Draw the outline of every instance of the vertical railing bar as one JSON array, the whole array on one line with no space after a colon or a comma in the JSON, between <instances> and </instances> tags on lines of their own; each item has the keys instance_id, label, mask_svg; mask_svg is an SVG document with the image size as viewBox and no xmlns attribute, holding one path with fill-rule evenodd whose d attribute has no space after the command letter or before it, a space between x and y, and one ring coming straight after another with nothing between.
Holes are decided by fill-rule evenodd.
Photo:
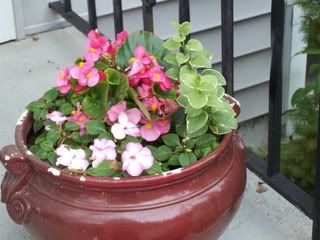
<instances>
[{"instance_id":1,"label":"vertical railing bar","mask_svg":"<svg viewBox=\"0 0 320 240\"><path fill-rule=\"evenodd\" d=\"M64 5L65 12L73 11L72 10L71 0L62 0L62 2Z\"/></svg>"},{"instance_id":2,"label":"vertical railing bar","mask_svg":"<svg viewBox=\"0 0 320 240\"><path fill-rule=\"evenodd\" d=\"M153 14L153 7L156 3L156 1L154 0L142 0L143 16L143 25L144 31L154 32Z\"/></svg>"},{"instance_id":3,"label":"vertical railing bar","mask_svg":"<svg viewBox=\"0 0 320 240\"><path fill-rule=\"evenodd\" d=\"M313 225L312 240L319 240L320 238L320 110L319 108L318 119L317 139L317 146L316 165L316 175L314 193L314 210ZM317 106L320 106L320 99L318 103L319 105Z\"/></svg>"},{"instance_id":4,"label":"vertical railing bar","mask_svg":"<svg viewBox=\"0 0 320 240\"><path fill-rule=\"evenodd\" d=\"M271 177L280 172L280 155L281 133L281 126L282 104L282 60L283 50L284 28L284 16L285 4L284 0L272 0L271 25L271 37L272 55L270 75L269 96L269 117L268 140L268 150L267 173L268 176Z\"/></svg>"},{"instance_id":5,"label":"vertical railing bar","mask_svg":"<svg viewBox=\"0 0 320 240\"><path fill-rule=\"evenodd\" d=\"M92 29L96 29L97 27L97 20L96 5L96 1L94 0L87 0L88 12L89 16L88 20L90 28Z\"/></svg>"},{"instance_id":6,"label":"vertical railing bar","mask_svg":"<svg viewBox=\"0 0 320 240\"><path fill-rule=\"evenodd\" d=\"M190 21L190 4L189 0L179 0L179 23L182 23L186 21Z\"/></svg>"},{"instance_id":7,"label":"vertical railing bar","mask_svg":"<svg viewBox=\"0 0 320 240\"><path fill-rule=\"evenodd\" d=\"M233 13L233 0L221 0L221 13L222 35L221 39L222 43L222 73L226 79L227 84L226 87L226 93L233 96L234 92L234 40Z\"/></svg>"},{"instance_id":8,"label":"vertical railing bar","mask_svg":"<svg viewBox=\"0 0 320 240\"><path fill-rule=\"evenodd\" d=\"M122 0L113 0L114 19L114 23L115 35L116 38L116 36L119 32L123 31L123 17L122 4Z\"/></svg>"}]
</instances>

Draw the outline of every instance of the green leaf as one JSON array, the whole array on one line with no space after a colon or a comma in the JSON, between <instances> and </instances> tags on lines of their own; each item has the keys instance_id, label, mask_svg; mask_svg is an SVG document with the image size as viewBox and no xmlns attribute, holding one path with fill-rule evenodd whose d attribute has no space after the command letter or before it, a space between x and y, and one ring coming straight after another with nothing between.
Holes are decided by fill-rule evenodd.
<instances>
[{"instance_id":1,"label":"green leaf","mask_svg":"<svg viewBox=\"0 0 320 240\"><path fill-rule=\"evenodd\" d=\"M178 65L178 63L176 59L176 53L172 53L174 54L169 54L165 56L163 60L167 62L168 63L169 63L173 65Z\"/></svg>"},{"instance_id":2,"label":"green leaf","mask_svg":"<svg viewBox=\"0 0 320 240\"><path fill-rule=\"evenodd\" d=\"M108 65L105 63L99 60L95 62L94 67L98 70L103 71L108 68Z\"/></svg>"},{"instance_id":3,"label":"green leaf","mask_svg":"<svg viewBox=\"0 0 320 240\"><path fill-rule=\"evenodd\" d=\"M36 138L35 143L35 144L39 144L47 139L47 132L43 132Z\"/></svg>"},{"instance_id":4,"label":"green leaf","mask_svg":"<svg viewBox=\"0 0 320 240\"><path fill-rule=\"evenodd\" d=\"M171 68L166 71L166 74L170 79L177 80L175 81L179 80L179 68Z\"/></svg>"},{"instance_id":5,"label":"green leaf","mask_svg":"<svg viewBox=\"0 0 320 240\"><path fill-rule=\"evenodd\" d=\"M163 43L164 48L165 48L169 50L176 50L180 48L181 46L181 44L180 43L175 41L171 38L170 38Z\"/></svg>"},{"instance_id":6,"label":"green leaf","mask_svg":"<svg viewBox=\"0 0 320 240\"><path fill-rule=\"evenodd\" d=\"M112 133L108 132L103 132L99 134L98 138L101 139L113 139L113 137Z\"/></svg>"},{"instance_id":7,"label":"green leaf","mask_svg":"<svg viewBox=\"0 0 320 240\"><path fill-rule=\"evenodd\" d=\"M34 154L41 160L47 160L47 158L48 152L44 150L41 148L39 148Z\"/></svg>"},{"instance_id":8,"label":"green leaf","mask_svg":"<svg viewBox=\"0 0 320 240\"><path fill-rule=\"evenodd\" d=\"M188 87L192 89L196 89L197 81L196 83L197 79L196 81L196 76L189 74L180 74L180 81ZM181 86L180 88L182 88Z\"/></svg>"},{"instance_id":9,"label":"green leaf","mask_svg":"<svg viewBox=\"0 0 320 240\"><path fill-rule=\"evenodd\" d=\"M159 174L163 172L161 165L158 161L154 161L153 165L150 169L146 170L146 172L148 175L152 175Z\"/></svg>"},{"instance_id":10,"label":"green leaf","mask_svg":"<svg viewBox=\"0 0 320 240\"><path fill-rule=\"evenodd\" d=\"M217 80L217 84L222 85L226 85L226 81L223 75L219 72L213 69L206 69L201 73L204 75L211 75L215 76Z\"/></svg>"},{"instance_id":11,"label":"green leaf","mask_svg":"<svg viewBox=\"0 0 320 240\"><path fill-rule=\"evenodd\" d=\"M181 34L178 34L174 35L172 39L176 42L180 43L181 42L185 41L186 37L186 36Z\"/></svg>"},{"instance_id":12,"label":"green leaf","mask_svg":"<svg viewBox=\"0 0 320 240\"><path fill-rule=\"evenodd\" d=\"M44 142L43 140L40 144L41 149L47 152L53 151L54 149L54 143L50 141L46 140Z\"/></svg>"},{"instance_id":13,"label":"green leaf","mask_svg":"<svg viewBox=\"0 0 320 240\"><path fill-rule=\"evenodd\" d=\"M190 104L192 107L198 109L203 107L207 104L208 100L208 96L202 93L197 91L194 91L187 96Z\"/></svg>"},{"instance_id":14,"label":"green leaf","mask_svg":"<svg viewBox=\"0 0 320 240\"><path fill-rule=\"evenodd\" d=\"M47 140L53 143L57 143L56 142L59 138L60 135L58 130L54 129L53 129L49 131L48 130L47 136Z\"/></svg>"},{"instance_id":15,"label":"green leaf","mask_svg":"<svg viewBox=\"0 0 320 240\"><path fill-rule=\"evenodd\" d=\"M191 51L201 51L203 50L203 46L201 42L199 40L193 39L191 39L187 42L186 47L187 49Z\"/></svg>"},{"instance_id":16,"label":"green leaf","mask_svg":"<svg viewBox=\"0 0 320 240\"><path fill-rule=\"evenodd\" d=\"M161 137L163 141L167 146L172 147L181 146L180 140L178 135L174 134L166 134Z\"/></svg>"},{"instance_id":17,"label":"green leaf","mask_svg":"<svg viewBox=\"0 0 320 240\"><path fill-rule=\"evenodd\" d=\"M184 138L188 135L187 134L186 124L180 124L176 125L176 132L180 137Z\"/></svg>"},{"instance_id":18,"label":"green leaf","mask_svg":"<svg viewBox=\"0 0 320 240\"><path fill-rule=\"evenodd\" d=\"M45 105L46 104L42 101L41 100L37 101L34 101L29 104L28 104L26 108L31 112L40 111Z\"/></svg>"},{"instance_id":19,"label":"green leaf","mask_svg":"<svg viewBox=\"0 0 320 240\"><path fill-rule=\"evenodd\" d=\"M43 99L44 99L48 101L50 101L54 100L59 96L59 92L58 92L57 88L52 88L43 95Z\"/></svg>"},{"instance_id":20,"label":"green leaf","mask_svg":"<svg viewBox=\"0 0 320 240\"><path fill-rule=\"evenodd\" d=\"M101 133L106 132L106 129L104 121L98 120L93 120L89 121L86 125L86 127L88 134L95 135L97 135Z\"/></svg>"},{"instance_id":21,"label":"green leaf","mask_svg":"<svg viewBox=\"0 0 320 240\"><path fill-rule=\"evenodd\" d=\"M182 95L178 96L176 100L180 106L185 107L183 108L187 108L189 105L188 98Z\"/></svg>"},{"instance_id":22,"label":"green leaf","mask_svg":"<svg viewBox=\"0 0 320 240\"><path fill-rule=\"evenodd\" d=\"M203 127L196 131L192 133L187 133L187 137L192 138L196 138L202 135L207 132L209 128L208 125L209 124L205 124Z\"/></svg>"},{"instance_id":23,"label":"green leaf","mask_svg":"<svg viewBox=\"0 0 320 240\"><path fill-rule=\"evenodd\" d=\"M210 68L211 66L211 62L207 57L202 54L198 54L198 55L193 56L191 60L190 59L190 63L193 67L200 68Z\"/></svg>"},{"instance_id":24,"label":"green leaf","mask_svg":"<svg viewBox=\"0 0 320 240\"><path fill-rule=\"evenodd\" d=\"M150 145L145 146L151 151L153 156L156 156L157 147Z\"/></svg>"},{"instance_id":25,"label":"green leaf","mask_svg":"<svg viewBox=\"0 0 320 240\"><path fill-rule=\"evenodd\" d=\"M186 109L186 114L191 117L195 117L202 113L203 111L203 109L202 108L198 109L196 109L190 106L189 105Z\"/></svg>"},{"instance_id":26,"label":"green leaf","mask_svg":"<svg viewBox=\"0 0 320 240\"><path fill-rule=\"evenodd\" d=\"M185 144L186 148L191 149L194 147L197 141L197 139L189 139L185 141L184 142L184 146Z\"/></svg>"},{"instance_id":27,"label":"green leaf","mask_svg":"<svg viewBox=\"0 0 320 240\"><path fill-rule=\"evenodd\" d=\"M165 92L162 90L159 84L153 84L152 89L153 94L160 98L165 99L170 99L175 100L176 98L176 91L172 89L168 90L170 91Z\"/></svg>"},{"instance_id":28,"label":"green leaf","mask_svg":"<svg viewBox=\"0 0 320 240\"><path fill-rule=\"evenodd\" d=\"M139 45L143 45L150 54L151 55L155 56L158 61L163 66L166 64L161 62L166 54L167 55L168 51L163 47L163 42L160 38L149 32L139 31L140 32L135 32L129 35L127 39L123 45L118 49L115 59L116 60L116 64L122 68L123 69L129 65L130 61L130 59L134 56L134 52L135 48Z\"/></svg>"},{"instance_id":29,"label":"green leaf","mask_svg":"<svg viewBox=\"0 0 320 240\"><path fill-rule=\"evenodd\" d=\"M54 166L55 165L56 165L57 156L55 152L51 152L47 155L47 159L50 163L50 164Z\"/></svg>"},{"instance_id":30,"label":"green leaf","mask_svg":"<svg viewBox=\"0 0 320 240\"><path fill-rule=\"evenodd\" d=\"M156 152L155 159L159 161L164 161L169 159L172 154L172 152L171 148L165 145L163 145L159 147Z\"/></svg>"},{"instance_id":31,"label":"green leaf","mask_svg":"<svg viewBox=\"0 0 320 240\"><path fill-rule=\"evenodd\" d=\"M79 124L71 122L67 122L66 124L65 122L64 128L65 130L70 131L75 131L79 129L80 128Z\"/></svg>"},{"instance_id":32,"label":"green leaf","mask_svg":"<svg viewBox=\"0 0 320 240\"><path fill-rule=\"evenodd\" d=\"M177 154L175 154L171 156L168 161L168 165L173 166L180 166L179 157L179 155Z\"/></svg>"},{"instance_id":33,"label":"green leaf","mask_svg":"<svg viewBox=\"0 0 320 240\"><path fill-rule=\"evenodd\" d=\"M112 85L118 85L120 84L120 80L121 76L120 72L115 69L111 68L109 68L105 70L107 81Z\"/></svg>"},{"instance_id":34,"label":"green leaf","mask_svg":"<svg viewBox=\"0 0 320 240\"><path fill-rule=\"evenodd\" d=\"M87 174L93 176L111 176L117 171L112 168L113 161L103 161L95 168L91 168L86 171Z\"/></svg>"},{"instance_id":35,"label":"green leaf","mask_svg":"<svg viewBox=\"0 0 320 240\"><path fill-rule=\"evenodd\" d=\"M41 120L34 120L33 127L34 132L36 133L40 130L41 130L44 125L43 126L43 121Z\"/></svg>"},{"instance_id":36,"label":"green leaf","mask_svg":"<svg viewBox=\"0 0 320 240\"><path fill-rule=\"evenodd\" d=\"M92 142L96 137L91 135L86 134L86 135L81 136L79 132L73 132L71 136L73 141L77 143L79 143L83 145L87 145L87 144Z\"/></svg>"},{"instance_id":37,"label":"green leaf","mask_svg":"<svg viewBox=\"0 0 320 240\"><path fill-rule=\"evenodd\" d=\"M180 76L184 74L190 74L194 76L198 76L196 75L198 74L196 69L192 68L191 67L187 65L183 65L180 69Z\"/></svg>"},{"instance_id":38,"label":"green leaf","mask_svg":"<svg viewBox=\"0 0 320 240\"><path fill-rule=\"evenodd\" d=\"M215 136L211 134L204 134L198 138L197 139L196 144L197 148L204 148L209 146L215 142L217 142L217 140Z\"/></svg>"},{"instance_id":39,"label":"green leaf","mask_svg":"<svg viewBox=\"0 0 320 240\"><path fill-rule=\"evenodd\" d=\"M124 100L124 98L128 95L129 83L127 76L121 73L120 76L120 80L119 78L120 83L119 85L115 85L111 86L111 90L112 96L115 100L115 102L111 105L113 105ZM109 98L111 98L110 96Z\"/></svg>"},{"instance_id":40,"label":"green leaf","mask_svg":"<svg viewBox=\"0 0 320 240\"><path fill-rule=\"evenodd\" d=\"M188 152L186 153L182 153L179 157L179 163L184 167L189 165L197 161L197 157L192 153Z\"/></svg>"},{"instance_id":41,"label":"green leaf","mask_svg":"<svg viewBox=\"0 0 320 240\"><path fill-rule=\"evenodd\" d=\"M176 55L176 59L179 65L180 65L187 62L190 58L190 56L188 55L186 55L182 53L177 53Z\"/></svg>"},{"instance_id":42,"label":"green leaf","mask_svg":"<svg viewBox=\"0 0 320 240\"><path fill-rule=\"evenodd\" d=\"M120 146L121 150L124 150L127 144L131 142L136 143L141 143L142 140L138 138L130 136L127 136L123 141L122 139Z\"/></svg>"},{"instance_id":43,"label":"green leaf","mask_svg":"<svg viewBox=\"0 0 320 240\"><path fill-rule=\"evenodd\" d=\"M107 103L108 93L107 91L108 87L108 83L102 80L99 84L91 88L90 89L88 93L85 97L82 103L83 111L91 117L91 118L100 119L104 118L107 107Z\"/></svg>"},{"instance_id":44,"label":"green leaf","mask_svg":"<svg viewBox=\"0 0 320 240\"><path fill-rule=\"evenodd\" d=\"M230 112L222 110L217 110L210 116L211 120L211 122L210 127L214 134L222 135L227 133L231 131L233 129L237 129L237 123L234 117Z\"/></svg>"},{"instance_id":45,"label":"green leaf","mask_svg":"<svg viewBox=\"0 0 320 240\"><path fill-rule=\"evenodd\" d=\"M186 123L187 121L187 132L189 133L193 133L200 129L206 124L208 119L208 115L207 112L203 112L197 116L193 117L187 116Z\"/></svg>"},{"instance_id":46,"label":"green leaf","mask_svg":"<svg viewBox=\"0 0 320 240\"><path fill-rule=\"evenodd\" d=\"M188 22L186 21L179 25L179 30L178 28L179 33L186 36L190 34L191 32L191 26L190 22Z\"/></svg>"},{"instance_id":47,"label":"green leaf","mask_svg":"<svg viewBox=\"0 0 320 240\"><path fill-rule=\"evenodd\" d=\"M215 76L211 75L203 75L202 77L201 75L201 80L198 86L197 87L198 90L203 91L211 91L215 89L216 89L217 85L217 78Z\"/></svg>"},{"instance_id":48,"label":"green leaf","mask_svg":"<svg viewBox=\"0 0 320 240\"><path fill-rule=\"evenodd\" d=\"M70 115L74 110L74 106L71 104L67 102L65 103L64 103L60 106L59 110L65 115Z\"/></svg>"}]
</instances>

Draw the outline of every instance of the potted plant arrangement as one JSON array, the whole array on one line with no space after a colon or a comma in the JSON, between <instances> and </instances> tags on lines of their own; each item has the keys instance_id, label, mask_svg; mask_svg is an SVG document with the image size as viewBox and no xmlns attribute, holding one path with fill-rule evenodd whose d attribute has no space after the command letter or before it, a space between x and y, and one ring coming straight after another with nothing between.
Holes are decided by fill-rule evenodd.
<instances>
[{"instance_id":1,"label":"potted plant arrangement","mask_svg":"<svg viewBox=\"0 0 320 240\"><path fill-rule=\"evenodd\" d=\"M39 99L29 104L26 111L18 121L16 129L16 144L2 148L0 158L7 170L1 186L1 200L6 204L9 215L17 224L23 224L35 239L70 239L87 240L124 239L217 239L231 220L240 203L246 182L245 147L235 131L237 124L235 118L241 108L237 101L224 93L225 78L211 67L211 54L204 49L200 41L189 37L191 30L190 22L180 24L173 24L177 31L175 35L164 42L151 33L140 31L129 35L125 32L119 33L116 40L111 41L97 31L91 31L88 35L84 57L77 59L73 65L61 70L56 81L57 86L48 91Z\"/></svg>"}]
</instances>

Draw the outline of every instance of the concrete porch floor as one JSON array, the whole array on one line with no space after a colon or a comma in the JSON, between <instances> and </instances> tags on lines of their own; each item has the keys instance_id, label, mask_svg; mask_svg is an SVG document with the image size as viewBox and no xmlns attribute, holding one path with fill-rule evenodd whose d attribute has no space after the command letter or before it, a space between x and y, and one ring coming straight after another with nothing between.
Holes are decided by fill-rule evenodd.
<instances>
[{"instance_id":1,"label":"concrete porch floor","mask_svg":"<svg viewBox=\"0 0 320 240\"><path fill-rule=\"evenodd\" d=\"M29 102L41 96L44 91L52 86L58 70L63 67L72 64L77 57L82 55L85 39L83 35L72 27L36 35L21 41L5 43L0 45L0 51L1 55L0 62L0 121L1 125L0 138L0 147L14 143L14 129L17 119ZM312 224L311 220L269 187L267 186L267 191L263 193L256 193L257 183L261 180L248 170L248 182L243 201L241 206L233 221L220 240L307 240L311 239L311 234ZM31 239L21 226L15 225L12 220L8 217L4 204L0 204L0 240L18 240ZM4 174L4 169L1 165L0 170L0 182Z\"/></svg>"}]
</instances>

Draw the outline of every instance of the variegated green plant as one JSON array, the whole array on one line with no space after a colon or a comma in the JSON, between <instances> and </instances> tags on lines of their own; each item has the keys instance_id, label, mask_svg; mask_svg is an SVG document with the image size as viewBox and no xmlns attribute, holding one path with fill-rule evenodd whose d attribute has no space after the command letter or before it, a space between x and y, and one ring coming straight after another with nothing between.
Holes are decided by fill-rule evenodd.
<instances>
[{"instance_id":1,"label":"variegated green plant","mask_svg":"<svg viewBox=\"0 0 320 240\"><path fill-rule=\"evenodd\" d=\"M208 51L204 49L202 43L198 40L189 38L191 31L191 26L189 22L185 22L181 24L174 23L173 25L177 31L177 34L165 41L163 45L166 49L170 50L169 54L165 56L164 60L173 66L165 73L171 78L179 82L179 96L176 101L185 109L186 117L186 125L188 134L196 135L200 135L209 128L214 134L221 135L225 134L238 127L235 118L236 114L228 101L224 98L225 94L224 87L226 81L221 73L213 69L211 64L212 56Z\"/></svg>"}]
</instances>

